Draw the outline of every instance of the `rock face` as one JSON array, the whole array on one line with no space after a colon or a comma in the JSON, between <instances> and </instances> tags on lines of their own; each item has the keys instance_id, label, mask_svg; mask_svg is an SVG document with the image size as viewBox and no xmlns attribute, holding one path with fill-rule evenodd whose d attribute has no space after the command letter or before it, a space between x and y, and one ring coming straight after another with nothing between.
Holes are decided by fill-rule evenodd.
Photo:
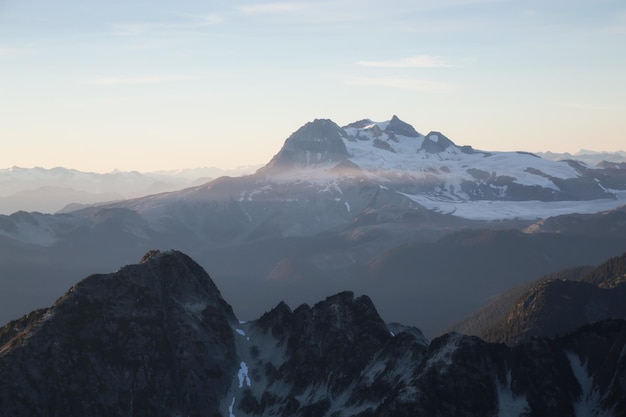
<instances>
[{"instance_id":1,"label":"rock face","mask_svg":"<svg viewBox=\"0 0 626 417\"><path fill-rule=\"evenodd\" d=\"M622 353L626 345L626 321L607 321L588 326L559 339L538 339L513 347L488 343L476 338L451 332L428 343L417 329L383 323L369 297L342 292L312 306L304 305L292 310L283 302L254 322L239 322L207 274L187 256L175 251L165 253L149 252L138 265L127 266L112 274L90 276L71 289L50 308L40 310L0 328L0 416L334 416L536 416L625 415L626 359Z\"/></svg>"},{"instance_id":2,"label":"rock face","mask_svg":"<svg viewBox=\"0 0 626 417\"><path fill-rule=\"evenodd\" d=\"M50 308L34 312L22 319L11 323L0 330L0 416L66 416L183 415L195 416L216 415L227 388L224 382L236 369L235 341L231 326L235 319L232 311L204 270L182 253L172 252L165 254L154 254L142 264L127 266L112 274L90 276L72 288Z\"/></svg>"},{"instance_id":3,"label":"rock face","mask_svg":"<svg viewBox=\"0 0 626 417\"><path fill-rule=\"evenodd\" d=\"M607 319L626 319L626 253L583 273L574 279L548 277L536 284L517 299L502 319L476 333L487 340L512 344L528 341L533 337L555 337L572 331L584 325Z\"/></svg>"},{"instance_id":4,"label":"rock face","mask_svg":"<svg viewBox=\"0 0 626 417\"><path fill-rule=\"evenodd\" d=\"M311 293L308 288L319 288L319 297L345 288L332 286L338 278L353 280L345 286L362 293L374 293L359 280L361 268L399 245L438 241L444 235L466 229L486 229L523 228L555 214L590 213L613 209L626 201L626 177L623 170L589 168L577 163L548 161L525 153L472 151L433 131L424 136L396 116L383 122L364 119L341 128L330 120L317 120L307 124L291 135L273 160L256 174L238 178L222 177L205 184L170 193L157 194L56 215L17 213L0 219L0 323L20 316L33 309L53 303L50 294L60 294L78 278L96 270L106 271L137 259L151 247L177 247L191 254L203 265L211 265L234 306L248 317L258 317L276 298L302 303L303 298L291 297L292 293ZM563 257L543 253L538 262L548 266L552 259L567 259L567 263L555 263L533 275L518 276L512 285L579 263L596 263L626 250L624 211L605 216L592 226L585 215L573 215L534 225L534 231L564 238L564 230L576 228L585 235L569 237L578 250ZM419 326L423 302L397 303L396 297L414 293L423 294L436 285L448 294L448 284L419 285L423 263L399 276L386 302L377 297L377 306L393 320ZM425 332L432 334L478 307L482 301L508 288L508 284L487 293L482 285L469 296L461 289L464 298L439 302L439 297L425 296L429 316L441 319ZM267 289L266 278L280 283L280 271L292 271L301 278L294 286ZM257 286L254 298L241 297L235 281ZM494 268L480 275L495 286L503 280ZM490 263L490 248L480 254L482 266ZM591 234L595 240L589 243L584 236ZM580 259L579 253L594 255Z\"/></svg>"},{"instance_id":5,"label":"rock face","mask_svg":"<svg viewBox=\"0 0 626 417\"><path fill-rule=\"evenodd\" d=\"M420 135L411 125L401 120L394 114L392 118L389 122L384 131L389 134L405 136L406 137L419 137Z\"/></svg>"},{"instance_id":6,"label":"rock face","mask_svg":"<svg viewBox=\"0 0 626 417\"><path fill-rule=\"evenodd\" d=\"M275 155L268 165L259 171L260 173L288 169L320 166L345 160L349 155L342 139L347 136L343 130L331 120L325 119L317 119L306 124L291 135L286 141L279 153Z\"/></svg>"}]
</instances>

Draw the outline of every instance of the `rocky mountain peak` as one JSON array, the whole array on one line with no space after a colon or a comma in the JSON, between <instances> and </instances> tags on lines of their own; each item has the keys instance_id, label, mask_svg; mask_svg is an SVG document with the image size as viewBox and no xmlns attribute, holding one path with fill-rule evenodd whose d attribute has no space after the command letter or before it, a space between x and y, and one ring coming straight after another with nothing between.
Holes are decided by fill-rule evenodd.
<instances>
[{"instance_id":1,"label":"rocky mountain peak","mask_svg":"<svg viewBox=\"0 0 626 417\"><path fill-rule=\"evenodd\" d=\"M392 118L385 129L385 133L411 137L419 137L420 135L411 125L401 120L394 114Z\"/></svg>"},{"instance_id":2,"label":"rocky mountain peak","mask_svg":"<svg viewBox=\"0 0 626 417\"><path fill-rule=\"evenodd\" d=\"M626 325L624 320L598 323L557 339L538 339L513 347L455 333L446 334L430 342L422 342L420 330L384 324L370 299L345 290L311 306L304 304L293 311L283 302L258 320L249 322L234 321L234 315L202 268L185 255L175 251L149 251L141 264L126 266L115 273L90 276L69 290L52 308L36 311L0 329L0 416L178 416L304 416L515 415L623 415ZM391 328L401 331L396 336L389 332Z\"/></svg>"},{"instance_id":3,"label":"rocky mountain peak","mask_svg":"<svg viewBox=\"0 0 626 417\"><path fill-rule=\"evenodd\" d=\"M50 308L22 318L9 327L19 329L18 333L0 329L0 403L4 405L0 415L26 415L21 404L30 404L28 415L49 415L50 399L54 399L54 415L197 415L198 410L205 410L208 415L217 415L219 402L226 393L222 375L235 372L235 344L231 326L235 319L232 309L222 298L219 291L206 272L186 255L176 251L161 252L151 250L140 264L126 266L114 273L91 275L73 287ZM44 383L49 386L44 390L37 388Z\"/></svg>"},{"instance_id":4,"label":"rocky mountain peak","mask_svg":"<svg viewBox=\"0 0 626 417\"><path fill-rule=\"evenodd\" d=\"M428 153L439 153L444 151L448 148L452 146L456 146L452 141L440 132L436 131L432 131L425 135L423 143L420 149Z\"/></svg>"},{"instance_id":5,"label":"rocky mountain peak","mask_svg":"<svg viewBox=\"0 0 626 417\"><path fill-rule=\"evenodd\" d=\"M304 125L290 136L285 142L282 148L265 167L258 171L261 173L288 168L318 166L345 160L348 156L348 152L342 139L347 136L343 129L329 119L317 119Z\"/></svg>"}]
</instances>

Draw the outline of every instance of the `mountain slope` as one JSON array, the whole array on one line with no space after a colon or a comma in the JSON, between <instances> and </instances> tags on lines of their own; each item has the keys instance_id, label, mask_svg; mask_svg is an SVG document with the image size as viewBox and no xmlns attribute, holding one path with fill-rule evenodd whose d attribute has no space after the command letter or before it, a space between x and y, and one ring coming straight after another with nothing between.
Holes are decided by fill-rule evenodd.
<instances>
[{"instance_id":1,"label":"mountain slope","mask_svg":"<svg viewBox=\"0 0 626 417\"><path fill-rule=\"evenodd\" d=\"M626 253L618 257L613 258L594 268L583 267L544 277L533 285L528 285L513 292L512 296L503 296L491 304L502 303L497 314L491 314L487 317L482 317L486 312L493 313L493 306L475 314L462 323L452 328L477 335L491 341L513 344L527 341L534 337L553 337L562 335L586 324L609 319L626 319Z\"/></svg>"},{"instance_id":2,"label":"mountain slope","mask_svg":"<svg viewBox=\"0 0 626 417\"><path fill-rule=\"evenodd\" d=\"M552 234L529 234L514 230L466 230L452 233L434 242L409 243L379 252L354 273L365 281L364 291L371 294L383 314L396 320L405 321L411 320L409 313L417 320L430 316L429 322L421 326L427 335L432 336L481 307L489 299L527 282L532 282L544 275L571 267L578 263L597 264L622 252L626 242L623 237L594 237L582 235Z\"/></svg>"},{"instance_id":3,"label":"mountain slope","mask_svg":"<svg viewBox=\"0 0 626 417\"><path fill-rule=\"evenodd\" d=\"M443 416L526 415L622 415L626 409L623 383L626 371L626 359L621 353L626 345L626 321L605 322L583 328L561 339L538 340L512 348L451 332L427 344L415 330L392 334L368 297L342 292L312 306L302 305L293 311L283 302L256 321L239 322L206 273L188 257L179 252L149 252L141 264L127 266L112 274L89 276L70 290L50 308L36 311L0 329L0 416L169 416L173 415L284 416L398 416L421 415Z\"/></svg>"},{"instance_id":4,"label":"mountain slope","mask_svg":"<svg viewBox=\"0 0 626 417\"><path fill-rule=\"evenodd\" d=\"M396 117L383 123L363 120L341 127L329 120L314 120L292 134L273 160L256 174L237 178L222 177L204 185L75 211L56 216L20 212L0 217L0 284L8 290L0 293L0 317L8 319L48 304L68 285L93 269L103 271L134 260L151 247L178 247L190 254L220 279L220 286L242 313L251 318L270 307L276 295L292 303L310 302L325 294L350 288L371 294L387 319L413 324L436 307L440 322L425 331L431 335L483 304L486 299L511 287L578 262L596 263L626 251L623 219L615 208L622 203L626 184L615 170L594 169L578 163L546 161L526 153L480 151L457 145L440 131L423 134ZM522 235L510 236L512 252L501 251L496 240L472 248L473 260L455 242L462 230L522 229L535 224ZM421 264L410 262L402 274L392 273L393 285L384 285L384 277L393 265L377 268L376 263L389 255L406 253L401 245L425 246ZM595 213L611 208L601 228L587 227L575 236L566 231L593 222L594 217L569 217L561 228L538 227L537 218L566 213ZM450 280L467 274L467 291L456 291ZM505 263L520 254L520 270L507 271ZM437 296L447 297L448 302L434 307ZM479 264L474 270L461 267L464 262ZM15 307L16 295L25 301ZM245 284L253 291L238 291ZM543 253L532 247L538 241ZM473 279L483 286L469 286Z\"/></svg>"}]
</instances>

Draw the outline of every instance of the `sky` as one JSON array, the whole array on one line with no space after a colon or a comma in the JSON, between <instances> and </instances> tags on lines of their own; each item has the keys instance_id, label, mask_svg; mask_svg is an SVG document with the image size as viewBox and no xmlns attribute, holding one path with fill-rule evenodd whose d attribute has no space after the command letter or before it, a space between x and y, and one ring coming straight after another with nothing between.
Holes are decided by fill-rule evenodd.
<instances>
[{"instance_id":1,"label":"sky","mask_svg":"<svg viewBox=\"0 0 626 417\"><path fill-rule=\"evenodd\" d=\"M317 118L329 118L341 125L365 118L383 122L396 115L423 133L439 130L456 143L490 151L573 152L583 149L610 151L626 150L626 3L622 0L458 0L316 1L78 0L0 0L0 168L61 166L92 172L109 172L115 169L145 171L215 166L223 168L263 164L279 151L285 139L302 125Z\"/></svg>"}]
</instances>

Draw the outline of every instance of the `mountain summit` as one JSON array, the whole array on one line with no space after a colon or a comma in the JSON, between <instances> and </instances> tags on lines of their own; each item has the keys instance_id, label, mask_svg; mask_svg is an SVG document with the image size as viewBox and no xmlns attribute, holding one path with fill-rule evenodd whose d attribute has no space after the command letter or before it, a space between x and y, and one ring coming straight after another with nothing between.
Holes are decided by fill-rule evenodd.
<instances>
[{"instance_id":1,"label":"mountain summit","mask_svg":"<svg viewBox=\"0 0 626 417\"><path fill-rule=\"evenodd\" d=\"M528 279L579 263L596 263L625 251L624 225L615 209L626 201L626 170L593 168L571 161L548 161L527 153L472 151L436 130L424 135L396 117L382 122L366 119L341 127L326 118L313 121L294 132L266 168L246 177L223 177L192 188L97 206L58 215L19 213L0 217L0 277L7 290L0 292L0 318L7 320L53 301L49 297L64 290L70 283L68 276L81 276L95 269L106 270L131 261L153 246L177 247L190 252L223 279L221 286L247 315L258 315L277 296L290 302L305 301L293 294L317 294L341 290L343 283L365 293L385 291L389 295L380 307L395 314L389 319L413 323L426 311L434 317L425 332L432 334L480 305L484 299ZM537 227L517 235L497 234L520 251L515 260L524 259L515 273L507 273L504 264L511 254L489 240L470 256L466 249L457 248L464 261L449 262L451 239L431 249L417 248L414 253L393 249L405 244L430 244L462 229L521 229L537 223ZM388 267L374 268L376 259L387 259L386 253L396 255L417 269L393 266L394 274L383 272ZM464 284L453 289L440 276L465 276ZM413 293L419 294L420 302L397 303L395 298ZM612 210L591 223L589 218L570 215L602 212ZM364 275L381 277L379 282L394 283L371 291L376 279L363 279ZM436 302L451 293L463 298L463 302ZM563 232L575 227L584 234L574 240ZM557 214L569 215L557 222L536 222ZM239 291L240 283L255 284L252 292ZM480 290L467 291L474 279L481 283ZM612 230L610 239L596 230ZM566 251L554 241L564 242ZM469 261L478 267L465 268ZM546 236L536 235L539 228Z\"/></svg>"},{"instance_id":2,"label":"mountain summit","mask_svg":"<svg viewBox=\"0 0 626 417\"><path fill-rule=\"evenodd\" d=\"M601 322L559 339L540 339L514 347L488 343L476 338L451 332L428 343L418 330L384 324L369 297L342 292L310 306L303 304L293 311L283 303L253 322L238 321L204 270L186 255L176 251L148 253L140 264L127 266L112 274L90 276L72 288L50 308L39 310L0 328L0 416L53 416L121 416L285 416L382 417L423 415L436 416L535 415L539 416L622 415L626 409L624 396L626 321Z\"/></svg>"},{"instance_id":3,"label":"mountain summit","mask_svg":"<svg viewBox=\"0 0 626 417\"><path fill-rule=\"evenodd\" d=\"M349 156L345 145L342 139L347 137L346 133L336 124L330 120L326 119L317 119L312 122L307 123L295 132L286 140L284 145L281 149L261 172L276 169L281 169L302 167L317 166L344 160Z\"/></svg>"}]
</instances>

